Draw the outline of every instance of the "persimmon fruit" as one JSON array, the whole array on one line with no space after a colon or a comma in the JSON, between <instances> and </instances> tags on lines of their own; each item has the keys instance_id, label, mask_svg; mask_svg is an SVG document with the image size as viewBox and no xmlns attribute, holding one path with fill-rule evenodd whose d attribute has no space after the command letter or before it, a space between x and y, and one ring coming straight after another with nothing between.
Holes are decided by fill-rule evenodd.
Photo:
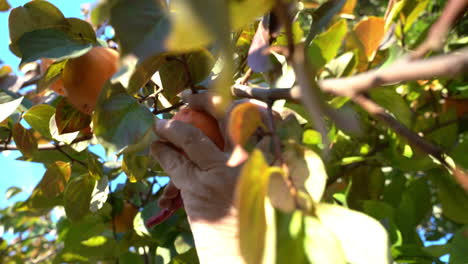
<instances>
[{"instance_id":1,"label":"persimmon fruit","mask_svg":"<svg viewBox=\"0 0 468 264\"><path fill-rule=\"evenodd\" d=\"M133 222L134 218L138 212L138 207L137 207L129 202L128 201L124 201L122 210L121 210L119 214L115 215L112 219L114 228L116 232L121 233L126 232L132 229L133 227Z\"/></svg>"},{"instance_id":2,"label":"persimmon fruit","mask_svg":"<svg viewBox=\"0 0 468 264\"><path fill-rule=\"evenodd\" d=\"M50 85L50 88L55 92L60 95L64 95L65 93L63 81L61 77L54 82ZM50 66L50 65L54 63L54 60L47 58L42 58L40 64L40 73L43 74L45 73Z\"/></svg>"},{"instance_id":3,"label":"persimmon fruit","mask_svg":"<svg viewBox=\"0 0 468 264\"><path fill-rule=\"evenodd\" d=\"M456 110L457 117L462 117L468 114L468 99L464 98L445 98L444 101L443 107L443 111L445 112L452 108Z\"/></svg>"},{"instance_id":4,"label":"persimmon fruit","mask_svg":"<svg viewBox=\"0 0 468 264\"><path fill-rule=\"evenodd\" d=\"M224 140L222 135L219 129L217 120L209 114L204 111L192 109L192 108L187 107L181 109L174 115L172 119L184 122L189 124L199 129L208 137L214 142L216 146L222 150L224 149Z\"/></svg>"},{"instance_id":5,"label":"persimmon fruit","mask_svg":"<svg viewBox=\"0 0 468 264\"><path fill-rule=\"evenodd\" d=\"M97 100L102 88L105 83L118 69L118 62L119 56L118 52L112 49L103 47L94 47L87 53L79 57L67 60L62 75L65 95L70 103L83 113L90 114L94 109Z\"/></svg>"},{"instance_id":6,"label":"persimmon fruit","mask_svg":"<svg viewBox=\"0 0 468 264\"><path fill-rule=\"evenodd\" d=\"M207 137L211 139L220 150L224 150L224 140L220 130L219 129L217 120L209 114L204 111L192 109L192 108L187 107L179 110L171 119L176 120L187 123L201 130ZM180 193L173 199L171 208L164 208L157 214L148 219L145 223L147 227L151 227L158 224L162 223L175 213L179 208L183 207L183 202Z\"/></svg>"}]
</instances>

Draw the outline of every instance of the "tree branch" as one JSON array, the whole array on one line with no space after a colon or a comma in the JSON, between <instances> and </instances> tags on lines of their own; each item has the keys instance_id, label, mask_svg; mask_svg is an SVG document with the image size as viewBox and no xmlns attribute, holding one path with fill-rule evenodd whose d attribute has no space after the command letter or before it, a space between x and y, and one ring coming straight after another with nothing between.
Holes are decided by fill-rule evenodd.
<instances>
[{"instance_id":1,"label":"tree branch","mask_svg":"<svg viewBox=\"0 0 468 264\"><path fill-rule=\"evenodd\" d=\"M325 79L319 82L321 89L325 92L340 96L354 97L357 94L379 86L408 81L421 80L442 77L453 77L464 72L468 71L468 47L459 51L444 55L435 56L425 60L411 61L405 60L397 62L388 67L374 70L344 78L339 78Z\"/></svg>"},{"instance_id":2,"label":"tree branch","mask_svg":"<svg viewBox=\"0 0 468 264\"><path fill-rule=\"evenodd\" d=\"M355 75L350 77L325 79L318 82L321 90L328 93L339 96L353 97L358 94L380 86L409 81L429 79L441 77L445 77L450 78L468 71L468 47L459 51L444 55L435 56L428 59L415 61L404 60L396 63L386 68L373 70ZM263 101L285 99L295 102L300 102L302 95L298 87L288 88L275 88L271 89L255 88L246 85L236 84L232 86L232 91L235 96L241 97L258 99Z\"/></svg>"},{"instance_id":3,"label":"tree branch","mask_svg":"<svg viewBox=\"0 0 468 264\"><path fill-rule=\"evenodd\" d=\"M370 114L385 124L390 128L396 133L407 140L409 145L422 151L432 156L438 160L442 163L446 163L443 157L443 150L437 146L427 141L405 126L398 121L388 113L387 113L385 109L381 107L370 99L362 95L358 95L351 99L360 106Z\"/></svg>"},{"instance_id":4,"label":"tree branch","mask_svg":"<svg viewBox=\"0 0 468 264\"><path fill-rule=\"evenodd\" d=\"M371 100L362 95L358 95L353 98L353 101L359 105L365 110L385 124L401 137L407 140L409 145L433 157L448 170L453 174L456 181L468 192L468 174L462 169L456 166L452 166L447 160L443 150L438 146L431 143L422 137L418 135L399 122L389 114L381 107Z\"/></svg>"},{"instance_id":5,"label":"tree branch","mask_svg":"<svg viewBox=\"0 0 468 264\"><path fill-rule=\"evenodd\" d=\"M347 78L327 79L323 80L318 83L321 90L339 96L346 96L350 98L373 116L385 124L403 138L407 140L409 145L437 159L440 163L454 174L456 180L468 191L468 179L466 173L459 169L448 164L443 150L439 147L426 140L399 122L388 113L381 107L371 100L365 97L362 93L375 87L387 84L413 80L430 79L436 77L452 77L468 70L468 49L464 49L459 52L455 52L447 55L436 56L426 60L410 61L407 60L398 62L384 69L374 70ZM302 84L303 88L294 87L287 89L268 89L254 88L243 85L237 84L232 87L233 92L236 96L252 98L258 99L263 101L285 99L297 102L304 101L304 97L303 93L307 85ZM300 72L295 72L300 78L305 76Z\"/></svg>"},{"instance_id":6,"label":"tree branch","mask_svg":"<svg viewBox=\"0 0 468 264\"><path fill-rule=\"evenodd\" d=\"M169 112L171 111L179 108L185 104L184 102L179 102L167 108L163 108L165 109L158 110L155 108L152 113L155 115L163 113Z\"/></svg>"},{"instance_id":7,"label":"tree branch","mask_svg":"<svg viewBox=\"0 0 468 264\"><path fill-rule=\"evenodd\" d=\"M50 150L54 150L58 148L56 147L64 147L68 144L63 143L51 144L53 143L49 143L47 144L42 144L38 146L38 151ZM0 145L0 151L11 150L19 150L17 146L16 145L6 144L4 146ZM92 138L92 136L85 135L85 136L78 137L71 142L70 144L72 144L88 140Z\"/></svg>"},{"instance_id":8,"label":"tree branch","mask_svg":"<svg viewBox=\"0 0 468 264\"><path fill-rule=\"evenodd\" d=\"M282 99L286 99L295 102L300 102L300 92L297 86L291 89L285 88L286 89L278 88L269 89L261 88L254 88L246 85L240 84L236 84L231 87L233 95L238 97L247 98L257 99L261 101L267 102L273 100L273 101Z\"/></svg>"},{"instance_id":9,"label":"tree branch","mask_svg":"<svg viewBox=\"0 0 468 264\"><path fill-rule=\"evenodd\" d=\"M445 40L448 33L458 19L461 18L466 11L468 7L468 1L464 0L449 0L446 5L441 15L435 23L431 27L425 41L415 50L411 57L413 59L421 58L425 55L430 51L436 51L440 50L443 46Z\"/></svg>"}]
</instances>

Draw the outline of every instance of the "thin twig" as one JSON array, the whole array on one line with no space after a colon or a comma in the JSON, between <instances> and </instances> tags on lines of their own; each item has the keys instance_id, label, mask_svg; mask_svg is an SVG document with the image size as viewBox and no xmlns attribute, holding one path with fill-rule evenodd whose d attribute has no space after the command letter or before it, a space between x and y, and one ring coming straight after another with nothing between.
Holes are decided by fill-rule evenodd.
<instances>
[{"instance_id":1,"label":"thin twig","mask_svg":"<svg viewBox=\"0 0 468 264\"><path fill-rule=\"evenodd\" d=\"M167 108L166 108L159 110L156 109L151 112L155 115L163 113L169 112L171 111L179 108L185 104L184 102L179 102L175 104Z\"/></svg>"},{"instance_id":2,"label":"thin twig","mask_svg":"<svg viewBox=\"0 0 468 264\"><path fill-rule=\"evenodd\" d=\"M279 19L280 23L284 26L285 30L286 40L287 38L288 52L288 60L292 59L294 55L295 49L294 37L292 29L292 18L289 11L289 5L281 0L276 0L275 11L275 13Z\"/></svg>"},{"instance_id":3,"label":"thin twig","mask_svg":"<svg viewBox=\"0 0 468 264\"><path fill-rule=\"evenodd\" d=\"M393 130L397 134L406 139L409 145L435 158L439 163L453 174L456 181L468 192L468 174L456 165L452 166L447 160L443 150L438 146L431 143L415 133L399 122L389 114L385 112L385 110L363 95L360 95L353 98L353 101L360 105L365 110L380 120Z\"/></svg>"},{"instance_id":4,"label":"thin twig","mask_svg":"<svg viewBox=\"0 0 468 264\"><path fill-rule=\"evenodd\" d=\"M355 75L350 77L325 79L318 82L321 90L328 93L338 96L352 97L358 94L377 87L408 81L434 79L432 78L444 77L448 78L453 77L468 71L468 48L448 54L436 56L427 59L415 61L408 61L408 60L397 62L392 65L382 69L373 70ZM271 89L253 88L245 85L235 84L232 88L233 94L239 97L255 98L266 102L271 99L277 100L281 99L285 99L293 101L301 101L302 95L298 87L288 88L275 88Z\"/></svg>"},{"instance_id":5,"label":"thin twig","mask_svg":"<svg viewBox=\"0 0 468 264\"><path fill-rule=\"evenodd\" d=\"M144 199L142 203L142 207L144 207L150 200L152 192L154 185L157 181L156 181L153 176L153 179L147 193L146 192L146 197Z\"/></svg>"},{"instance_id":6,"label":"thin twig","mask_svg":"<svg viewBox=\"0 0 468 264\"><path fill-rule=\"evenodd\" d=\"M39 145L37 149L39 151L52 150L57 149L57 146L62 147L64 147L68 145L65 143L59 142L61 143L51 144L51 143ZM69 145L92 139L92 135L85 135L75 138ZM0 151L11 150L19 150L19 148L15 145L10 145L7 140L4 146L0 146Z\"/></svg>"},{"instance_id":7,"label":"thin twig","mask_svg":"<svg viewBox=\"0 0 468 264\"><path fill-rule=\"evenodd\" d=\"M468 7L468 1L464 0L449 0L446 5L441 15L435 23L431 27L425 41L415 50L411 57L413 59L417 59L421 58L426 55L430 51L437 51L441 49L446 39L448 33L457 20L463 16L466 11Z\"/></svg>"},{"instance_id":8,"label":"thin twig","mask_svg":"<svg viewBox=\"0 0 468 264\"><path fill-rule=\"evenodd\" d=\"M273 106L274 100L270 100L267 105L268 105L268 122L267 122L269 127L268 128L270 131L272 136L273 144L273 149L275 156L274 160L276 161L280 161L281 164L285 164L282 156L281 145L281 141L278 134L276 132L276 126L274 118L272 106Z\"/></svg>"},{"instance_id":9,"label":"thin twig","mask_svg":"<svg viewBox=\"0 0 468 264\"><path fill-rule=\"evenodd\" d=\"M246 85L238 84L234 84L232 87L232 91L233 95L238 97L247 98L257 99L266 102L273 100L287 99L293 102L300 102L299 89L300 88L296 87L291 89L271 88L273 89L258 88L254 88Z\"/></svg>"},{"instance_id":10,"label":"thin twig","mask_svg":"<svg viewBox=\"0 0 468 264\"><path fill-rule=\"evenodd\" d=\"M23 88L37 83L42 77L42 75L36 75L26 80L22 83L21 88Z\"/></svg>"},{"instance_id":11,"label":"thin twig","mask_svg":"<svg viewBox=\"0 0 468 264\"><path fill-rule=\"evenodd\" d=\"M411 61L407 60L399 61L385 68L373 70L367 72L344 78L336 78L321 80L319 84L322 90L335 95L351 97L355 95L380 86L408 81L421 80L443 77L453 77L468 71L468 48L448 54L436 56L423 60Z\"/></svg>"},{"instance_id":12,"label":"thin twig","mask_svg":"<svg viewBox=\"0 0 468 264\"><path fill-rule=\"evenodd\" d=\"M63 154L69 159L71 160L69 161L75 162L85 167L86 168L88 168L87 164L81 161L74 158L65 151L62 148L58 143L56 146L55 144L56 149Z\"/></svg>"},{"instance_id":13,"label":"thin twig","mask_svg":"<svg viewBox=\"0 0 468 264\"><path fill-rule=\"evenodd\" d=\"M254 71L250 68L249 68L242 78L239 81L240 84L243 85L247 84L247 83L251 76L253 72Z\"/></svg>"},{"instance_id":14,"label":"thin twig","mask_svg":"<svg viewBox=\"0 0 468 264\"><path fill-rule=\"evenodd\" d=\"M468 120L468 117L463 117L455 119L446 121L438 124L432 127L422 131L422 132L424 135L433 133L434 132L447 126L449 126L455 123Z\"/></svg>"},{"instance_id":15,"label":"thin twig","mask_svg":"<svg viewBox=\"0 0 468 264\"><path fill-rule=\"evenodd\" d=\"M370 99L362 95L358 95L351 99L360 106L370 114L375 117L381 121L389 127L396 133L407 140L409 145L418 149L432 156L438 160L442 163L445 163L445 160L443 156L443 150L429 142L415 133L399 122L381 107Z\"/></svg>"}]
</instances>

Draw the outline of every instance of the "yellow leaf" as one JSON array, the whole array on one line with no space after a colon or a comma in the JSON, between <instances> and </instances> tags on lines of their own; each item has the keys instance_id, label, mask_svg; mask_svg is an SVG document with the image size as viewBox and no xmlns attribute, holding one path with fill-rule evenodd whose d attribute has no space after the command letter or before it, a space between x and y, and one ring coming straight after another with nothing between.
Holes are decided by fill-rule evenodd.
<instances>
[{"instance_id":1,"label":"yellow leaf","mask_svg":"<svg viewBox=\"0 0 468 264\"><path fill-rule=\"evenodd\" d=\"M261 117L261 113L257 105L249 102L245 102L238 105L231 111L228 127L228 134L233 143L236 144L244 145L252 135L257 129L259 127L263 125Z\"/></svg>"},{"instance_id":2,"label":"yellow leaf","mask_svg":"<svg viewBox=\"0 0 468 264\"><path fill-rule=\"evenodd\" d=\"M320 203L322 204L317 204L316 213L322 225L332 232L339 241L344 252L348 263L372 264L377 263L387 264L391 263L387 231L379 222L365 214L336 205Z\"/></svg>"},{"instance_id":3,"label":"yellow leaf","mask_svg":"<svg viewBox=\"0 0 468 264\"><path fill-rule=\"evenodd\" d=\"M273 173L282 173L281 169L277 167L271 167L267 164L263 155L257 148L253 152L249 160L246 162L241 171L236 191L236 205L238 209L239 219L239 233L240 249L242 256L247 264L269 263L274 263L275 245L275 230L274 211L267 196L270 175Z\"/></svg>"},{"instance_id":4,"label":"yellow leaf","mask_svg":"<svg viewBox=\"0 0 468 264\"><path fill-rule=\"evenodd\" d=\"M355 7L357 2L357 0L347 0L342 9L340 13L343 14L347 14L352 15L354 12Z\"/></svg>"},{"instance_id":5,"label":"yellow leaf","mask_svg":"<svg viewBox=\"0 0 468 264\"><path fill-rule=\"evenodd\" d=\"M365 54L369 61L372 61L381 42L383 38L385 33L384 29L385 23L383 19L379 17L369 17L359 22L354 28L355 33L362 44L365 52Z\"/></svg>"}]
</instances>

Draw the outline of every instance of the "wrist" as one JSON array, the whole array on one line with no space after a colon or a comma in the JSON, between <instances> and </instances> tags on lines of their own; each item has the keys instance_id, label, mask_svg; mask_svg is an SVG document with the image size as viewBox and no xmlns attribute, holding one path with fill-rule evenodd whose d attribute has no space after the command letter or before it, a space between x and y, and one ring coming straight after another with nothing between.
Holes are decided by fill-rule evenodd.
<instances>
[{"instance_id":1,"label":"wrist","mask_svg":"<svg viewBox=\"0 0 468 264\"><path fill-rule=\"evenodd\" d=\"M214 263L244 263L244 262L240 254L239 244L238 225L237 210L232 206L226 215L215 220L210 220L188 216L196 247L199 258L201 264Z\"/></svg>"}]
</instances>

